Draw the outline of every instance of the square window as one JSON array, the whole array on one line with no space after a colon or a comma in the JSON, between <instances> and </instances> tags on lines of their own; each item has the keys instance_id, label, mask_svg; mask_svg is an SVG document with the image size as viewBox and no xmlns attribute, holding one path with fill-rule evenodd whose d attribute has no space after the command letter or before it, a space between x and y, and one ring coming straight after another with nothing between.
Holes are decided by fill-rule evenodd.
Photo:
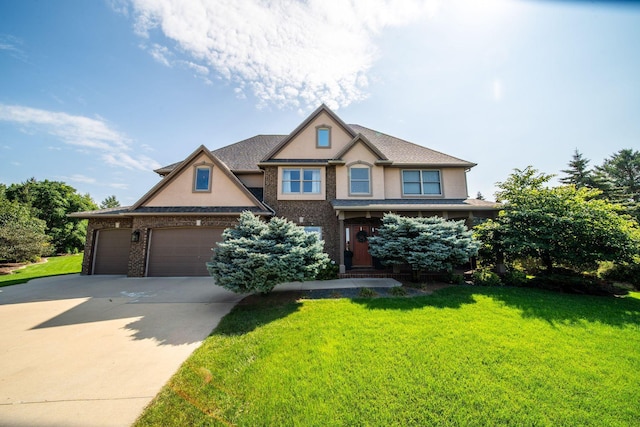
<instances>
[{"instance_id":1,"label":"square window","mask_svg":"<svg viewBox=\"0 0 640 427\"><path fill-rule=\"evenodd\" d=\"M199 191L206 192L210 191L211 173L211 169L208 165L203 167L196 167L195 180L194 187L195 191Z\"/></svg>"},{"instance_id":2,"label":"square window","mask_svg":"<svg viewBox=\"0 0 640 427\"><path fill-rule=\"evenodd\" d=\"M298 193L309 194L321 194L321 178L320 169L284 169L282 177L282 191L286 194Z\"/></svg>"},{"instance_id":3,"label":"square window","mask_svg":"<svg viewBox=\"0 0 640 427\"><path fill-rule=\"evenodd\" d=\"M330 143L330 129L328 128L318 128L317 131L317 147L322 148L329 148L331 144Z\"/></svg>"}]
</instances>

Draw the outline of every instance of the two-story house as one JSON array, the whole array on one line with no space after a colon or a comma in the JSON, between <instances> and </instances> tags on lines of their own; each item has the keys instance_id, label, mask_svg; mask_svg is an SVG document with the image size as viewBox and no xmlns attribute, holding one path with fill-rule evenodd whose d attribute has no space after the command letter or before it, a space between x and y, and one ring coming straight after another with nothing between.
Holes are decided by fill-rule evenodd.
<instances>
[{"instance_id":1,"label":"two-story house","mask_svg":"<svg viewBox=\"0 0 640 427\"><path fill-rule=\"evenodd\" d=\"M352 251L352 267L372 267L373 261L368 251L367 235L375 234L385 212L394 212L409 216L441 216L445 218L471 220L475 217L492 217L498 211L495 203L468 198L466 172L476 164L357 125L349 125L323 104L288 135L259 135L213 151L201 146L183 161L155 170L163 179L132 206L77 213L72 216L89 219L82 274L126 274L133 277L207 275L205 264L211 257L215 242L220 241L223 229L234 225L240 213L247 210L264 217L278 216L287 218L311 232L318 232L325 243L325 252L345 271L345 250Z\"/></svg>"}]
</instances>

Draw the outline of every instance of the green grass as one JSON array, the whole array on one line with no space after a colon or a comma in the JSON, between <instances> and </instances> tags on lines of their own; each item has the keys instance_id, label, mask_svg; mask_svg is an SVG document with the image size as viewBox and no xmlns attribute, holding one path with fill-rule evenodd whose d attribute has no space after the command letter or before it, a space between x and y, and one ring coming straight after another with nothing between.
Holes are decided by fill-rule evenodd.
<instances>
[{"instance_id":1,"label":"green grass","mask_svg":"<svg viewBox=\"0 0 640 427\"><path fill-rule=\"evenodd\" d=\"M18 270L14 270L11 274L5 275L0 275L0 287L25 283L32 279L67 274L79 273L81 270L83 254L76 254L74 255L50 257L46 263L29 265L26 267Z\"/></svg>"},{"instance_id":2,"label":"green grass","mask_svg":"<svg viewBox=\"0 0 640 427\"><path fill-rule=\"evenodd\" d=\"M433 295L411 298L312 300L281 302L269 295L256 305L238 305L174 376L139 419L136 426L355 426L422 426L427 425L460 426L510 425L527 426L640 426L640 292L621 298L558 294L540 290L515 288L487 288L460 286L440 290Z\"/></svg>"}]
</instances>

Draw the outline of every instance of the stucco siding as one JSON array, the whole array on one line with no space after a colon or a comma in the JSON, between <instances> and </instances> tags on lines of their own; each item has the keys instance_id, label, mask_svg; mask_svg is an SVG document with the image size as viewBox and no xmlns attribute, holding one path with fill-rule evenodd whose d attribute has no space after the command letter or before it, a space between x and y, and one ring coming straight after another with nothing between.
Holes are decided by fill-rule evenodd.
<instances>
[{"instance_id":1,"label":"stucco siding","mask_svg":"<svg viewBox=\"0 0 640 427\"><path fill-rule=\"evenodd\" d=\"M197 158L178 175L174 177L164 188L143 205L148 207L171 206L251 206L255 204L220 168L212 165L208 157L203 154ZM210 192L193 192L195 167L200 165L210 165L212 168Z\"/></svg>"},{"instance_id":2,"label":"stucco siding","mask_svg":"<svg viewBox=\"0 0 640 427\"><path fill-rule=\"evenodd\" d=\"M275 159L327 159L332 158L351 141L352 137L336 122L326 113L322 112L304 129L297 135L272 158ZM316 148L316 126L327 126L331 127L331 148Z\"/></svg>"}]
</instances>

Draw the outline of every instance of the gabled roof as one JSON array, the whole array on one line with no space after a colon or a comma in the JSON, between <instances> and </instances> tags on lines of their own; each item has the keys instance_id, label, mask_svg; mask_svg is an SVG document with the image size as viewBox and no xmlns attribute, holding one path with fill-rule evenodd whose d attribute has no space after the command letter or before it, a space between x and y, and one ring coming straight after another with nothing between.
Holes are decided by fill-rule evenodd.
<instances>
[{"instance_id":1,"label":"gabled roof","mask_svg":"<svg viewBox=\"0 0 640 427\"><path fill-rule=\"evenodd\" d=\"M449 166L472 167L476 164L406 141L362 126L353 124L349 125L354 131L363 135L384 155L396 165L413 164L425 164L437 166Z\"/></svg>"},{"instance_id":2,"label":"gabled roof","mask_svg":"<svg viewBox=\"0 0 640 427\"><path fill-rule=\"evenodd\" d=\"M323 104L312 113L292 132L275 147L262 158L262 162L267 162L270 158L274 156L292 140L310 124L314 120L322 113L326 113L353 138L357 134L330 109L324 104Z\"/></svg>"},{"instance_id":3,"label":"gabled roof","mask_svg":"<svg viewBox=\"0 0 640 427\"><path fill-rule=\"evenodd\" d=\"M255 206L262 210L263 213L273 213L270 209L256 198L239 180L219 158L202 145L176 167L161 181L157 184L147 193L131 207L130 213L134 213L139 210L143 212L142 206L152 198L164 188L166 187L198 157L202 154L206 155L216 167L220 169L229 179L235 185L251 200L253 201ZM243 211L252 207L238 207Z\"/></svg>"},{"instance_id":4,"label":"gabled roof","mask_svg":"<svg viewBox=\"0 0 640 427\"><path fill-rule=\"evenodd\" d=\"M215 156L227 165L230 170L236 173L247 172L259 172L259 163L274 163L268 160L276 154L320 114L324 112L329 115L354 139L336 155L333 160L339 159L361 140L382 161L398 166L413 165L449 166L471 168L476 164L438 151L355 124L347 125L324 104L317 109L289 135L258 135L212 151ZM163 176L168 175L183 162L178 162L158 169L154 171ZM305 162L299 159L279 159L277 163L283 163L287 161ZM313 161L327 161L332 159L318 159Z\"/></svg>"},{"instance_id":5,"label":"gabled roof","mask_svg":"<svg viewBox=\"0 0 640 427\"><path fill-rule=\"evenodd\" d=\"M333 160L341 160L343 156L351 150L356 144L361 143L367 147L374 155L378 157L378 160L383 161L388 161L389 159L361 133L358 133L340 152L335 155Z\"/></svg>"}]
</instances>

